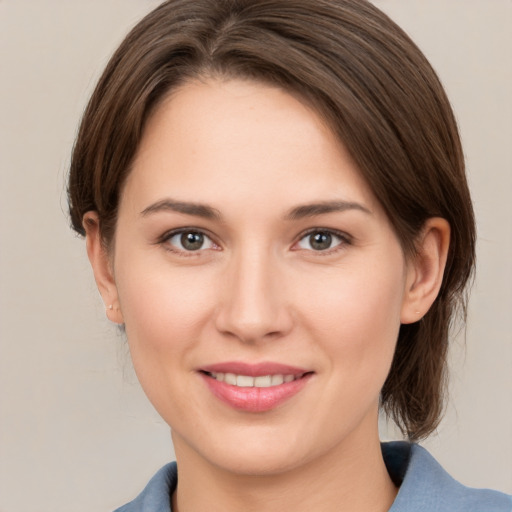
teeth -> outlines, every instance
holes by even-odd
[[[241,375],[236,376],[236,385],[239,387],[253,387],[255,379],[253,377]]]
[[[269,387],[273,385],[271,376],[259,376],[254,378],[254,386],[257,387]]]
[[[237,385],[237,378],[235,374],[230,373],[226,373],[224,376],[224,381],[228,384],[233,385]],[[215,374],[213,374],[215,377],[216,378]]]
[[[284,376],[282,375],[273,375],[271,379],[272,385],[273,386],[275,386],[283,384],[284,380]]]
[[[291,382],[301,376],[289,375],[281,375],[283,374],[261,376],[255,377],[243,375],[238,375],[231,373],[211,373],[210,375],[218,381],[227,383],[227,384],[239,387],[257,387],[262,388],[267,387],[278,386],[282,384]]]

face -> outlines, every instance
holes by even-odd
[[[124,322],[135,369],[148,398],[171,427],[177,455],[188,454],[208,464],[245,474],[271,473],[289,470],[326,456],[356,450],[377,437],[378,397],[391,364],[403,310],[406,306],[410,272],[399,243],[386,216],[343,147],[313,110],[287,92],[254,82],[209,80],[183,86],[169,97],[150,118],[132,170],[123,190],[111,263],[119,317]]]

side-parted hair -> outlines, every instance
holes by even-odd
[[[454,319],[465,316],[466,286],[473,273],[475,254],[475,229],[473,211],[465,175],[463,153],[453,112],[439,79],[420,50],[398,26],[367,0],[170,0],[160,5],[133,28],[110,60],[85,110],[73,152],[68,187],[69,205],[72,227],[84,236],[83,215],[92,210],[98,212],[101,236],[107,251],[112,247],[120,194],[139,146],[148,116],[176,88],[191,81],[210,77],[251,79],[278,86],[302,98],[323,117],[350,154],[390,220],[406,255],[414,257],[416,242],[428,217],[444,217],[452,228],[447,264],[439,296],[421,322],[401,326],[392,367],[381,393],[381,406],[412,441],[425,437],[437,427],[443,412],[446,361],[449,331]]]

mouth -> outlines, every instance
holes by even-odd
[[[249,375],[243,375],[231,373],[215,372],[205,372],[205,374],[219,382],[224,382],[229,385],[244,388],[256,387],[257,388],[266,388],[273,387],[292,382],[303,377],[306,373],[297,375],[291,374],[280,374],[266,375],[254,377]]]
[[[259,413],[270,411],[283,404],[303,390],[314,374],[313,371],[277,364],[267,363],[256,365],[249,365],[242,363],[225,363],[200,369],[199,373],[214,396],[222,402],[234,409],[246,412]]]

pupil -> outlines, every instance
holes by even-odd
[[[311,247],[315,250],[324,250],[330,248],[332,241],[332,236],[328,233],[316,233],[311,235],[310,239]]]
[[[204,242],[204,238],[203,234],[190,232],[188,233],[183,233],[181,236],[181,244],[185,249],[193,251],[201,249]]]

